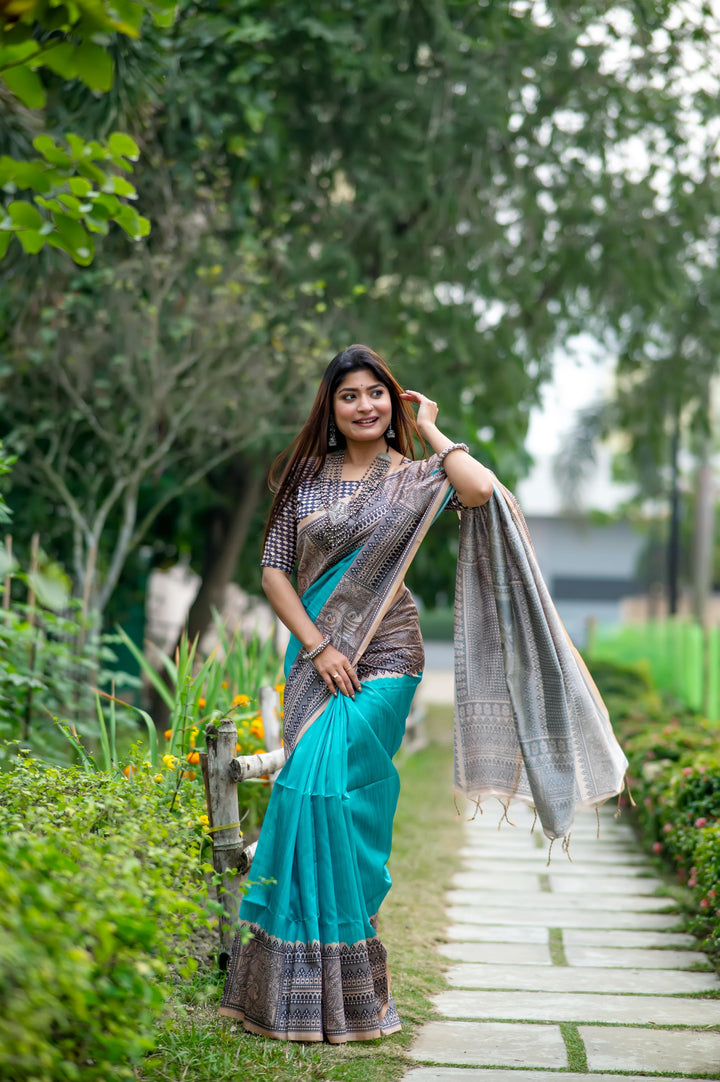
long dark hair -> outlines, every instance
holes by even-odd
[[[392,425],[396,435],[386,438],[389,445],[398,450],[406,458],[415,458],[414,438],[419,438],[412,407],[399,397],[403,390],[382,358],[366,345],[353,344],[336,355],[329,364],[323,376],[307,421],[293,443],[278,456],[271,468],[269,478],[270,487],[275,494],[266,529],[265,538],[282,510],[302,481],[316,477],[322,469],[329,452],[328,441],[333,399],[338,386],[348,373],[361,369],[369,369],[388,390],[392,404]],[[345,447],[345,440],[341,432],[336,431],[338,448]]]

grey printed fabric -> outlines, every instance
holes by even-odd
[[[343,1043],[349,1040],[372,1039],[400,1030],[401,1025],[390,990],[386,951],[377,937],[352,944],[290,943],[271,937],[257,924],[248,924],[252,938],[244,940],[236,935],[223,998],[222,1014],[242,1020],[246,1029],[261,1035],[287,1040]]]
[[[569,835],[577,806],[596,806],[623,789],[627,761],[613,734],[605,706],[583,662],[565,632],[538,567],[524,520],[514,496],[498,482],[487,505],[462,512],[455,603],[455,788],[475,802],[494,796],[507,805],[514,798],[535,807],[545,834],[551,839]]]

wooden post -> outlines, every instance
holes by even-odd
[[[222,880],[217,889],[223,912],[220,921],[220,943],[219,965],[224,971],[228,964],[239,911],[240,893],[238,889],[239,870],[243,851],[242,835],[240,830],[237,785],[231,775],[231,764],[235,757],[237,738],[236,722],[226,718],[216,727],[212,723],[206,727],[207,747],[207,771],[202,770],[207,784],[208,807],[213,848],[213,867]]]

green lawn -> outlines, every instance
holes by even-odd
[[[448,876],[458,865],[457,853],[461,842],[460,820],[454,806],[452,791],[452,752],[447,712],[435,711],[427,718],[432,744],[399,764],[403,786],[396,820],[391,868],[394,884],[381,913],[381,934],[390,958],[393,994],[405,1028],[387,1039],[336,1046],[273,1041],[247,1034],[236,1024],[216,1014],[221,984],[206,973],[181,991],[168,1014],[154,1054],[146,1060],[139,1076],[144,1082],[259,1082],[272,1078],[274,1082],[391,1082],[400,1078],[410,1064],[406,1054],[416,1030],[431,1015],[429,997],[444,986],[442,961],[436,950],[445,933],[443,895]]]

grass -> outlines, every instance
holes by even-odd
[[[138,1077],[145,1082],[262,1082],[266,1079],[281,1082],[396,1082],[411,1065],[406,1053],[418,1028],[431,1014],[429,997],[446,986],[442,976],[444,963],[436,948],[444,939],[445,922],[443,896],[446,879],[460,864],[457,854],[462,838],[461,823],[453,804],[451,735],[445,713],[429,713],[426,726],[434,742],[399,765],[402,782],[390,867],[394,884],[380,915],[380,932],[389,956],[394,997],[403,1023],[403,1031],[384,1039],[335,1046],[269,1040],[245,1033],[239,1025],[217,1015],[222,983],[216,975],[206,971],[177,991],[163,1022],[155,1052],[148,1056]]]

